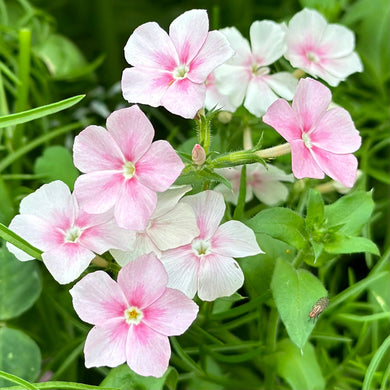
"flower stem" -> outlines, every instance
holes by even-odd
[[[279,145],[266,149],[265,149],[255,152],[256,155],[264,159],[270,158],[274,158],[287,154],[291,152],[291,148],[289,143],[284,143],[286,144]]]
[[[243,133],[243,146],[245,150],[249,150],[253,148],[252,138],[251,135],[251,131],[250,127],[245,127]]]
[[[206,154],[207,155],[209,151],[210,143],[210,121],[205,115],[204,109],[200,109],[197,114],[196,119],[198,123],[199,130],[198,131],[198,137],[199,143],[203,148]]]

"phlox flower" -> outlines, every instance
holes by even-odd
[[[169,277],[168,286],[181,290],[191,299],[197,291],[200,299],[207,301],[212,301],[219,297],[229,296],[242,286],[244,281],[244,275],[237,261],[232,257],[240,257],[251,256],[262,252],[257,243],[253,231],[242,223],[238,221],[229,221],[220,225],[225,209],[224,197],[219,193],[211,190],[184,197],[181,201],[191,205],[195,212],[200,233],[190,244],[163,252],[161,258]]]
[[[91,260],[95,257],[95,253],[102,254],[112,248],[119,248],[123,250],[130,249],[134,241],[134,234],[118,227],[114,222],[112,214],[108,213],[97,215],[88,214],[79,207],[77,200],[64,182],[54,181],[41,187],[33,193],[22,199],[20,206],[20,213],[12,219],[9,228],[35,247],[43,251],[42,258],[45,265],[56,281],[62,284],[69,283],[77,278],[88,266]],[[22,261],[32,260],[32,257],[11,244],[7,243],[8,250]]]
[[[215,70],[216,83],[219,93],[228,97],[231,104],[237,109],[243,102],[245,108],[254,115],[259,116],[263,115],[271,103],[280,96],[290,100],[293,96],[297,81],[290,73],[286,72],[271,73],[270,65],[283,56],[286,48],[284,39],[285,32],[282,26],[272,21],[254,21],[250,28],[250,36],[251,46],[236,28],[232,27],[220,30],[227,38],[235,52],[233,57]]]
[[[265,165],[258,163],[247,165],[246,176],[246,202],[251,201],[254,196],[262,202],[270,206],[286,200],[288,195],[288,189],[281,181],[291,182],[294,180],[292,174],[287,174],[280,169],[272,165]],[[222,168],[215,171],[229,180],[232,186],[232,191],[225,184],[219,184],[214,190],[222,193],[226,201],[237,204],[240,186],[241,174],[242,166],[235,166],[237,167]]]
[[[122,78],[122,90],[124,98],[131,103],[141,103],[150,105],[154,107],[163,106],[169,111],[185,118],[193,118],[199,109],[203,107],[206,91],[205,81],[207,77],[215,68],[223,63],[234,54],[225,37],[217,31],[208,31],[209,23],[206,10],[192,10],[184,13],[175,19],[169,27],[169,35],[155,22],[146,23],[138,27],[129,38],[125,48],[125,58],[132,67],[124,70]]]
[[[191,206],[179,201],[185,193],[191,190],[191,186],[179,186],[172,187],[166,191],[158,194],[157,206],[145,230],[136,232],[136,237],[132,251],[111,250],[110,252],[118,263],[123,266],[132,260],[144,254],[153,253],[159,258],[162,251],[178,247],[190,243],[192,239],[199,235],[199,230],[197,226],[195,214]]]
[[[354,50],[355,46],[355,38],[353,32],[344,26],[337,24],[328,24],[326,20],[321,14],[316,11],[305,8],[293,16],[288,25],[286,36],[287,49],[285,56],[294,67],[302,69],[310,75],[324,79],[330,86],[336,86],[348,76],[353,73],[362,71],[363,67],[360,58]]]
[[[74,309],[82,320],[94,326],[87,336],[84,348],[86,368],[104,366],[115,367],[126,362],[133,371],[144,376],[150,376],[161,377],[167,369],[171,352],[168,336],[176,336],[184,333],[195,319],[198,311],[198,306],[181,292],[167,287],[168,278],[163,266],[154,255],[150,254],[138,258],[121,269],[116,282],[106,273],[102,271],[97,271],[87,275],[77,283],[70,291],[73,298]]]
[[[263,117],[263,121],[271,126],[285,138],[291,147],[292,169],[294,176],[300,179],[305,177],[323,179],[325,174],[347,187],[352,187],[356,179],[358,161],[352,153],[361,147],[361,138],[348,112],[340,107],[328,109],[332,97],[329,89],[319,82],[310,78],[300,79],[291,107],[285,100],[280,99],[273,103]]]
[[[84,174],[78,177],[75,183],[75,193],[82,207],[89,213],[96,214],[105,212],[113,208],[115,219],[120,227],[135,230],[141,230],[145,229],[157,203],[157,193],[167,190],[180,174],[184,166],[180,158],[168,142],[163,140],[152,142],[154,135],[154,130],[150,122],[137,105],[113,112],[107,119],[107,131],[102,127],[92,125],[83,130],[75,139],[73,149],[73,157],[75,166]]]

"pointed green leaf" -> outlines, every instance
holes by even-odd
[[[314,189],[310,189],[309,194],[307,208],[306,223],[312,225],[316,224],[320,224],[323,222],[324,212],[324,203],[320,192]]]
[[[324,244],[324,249],[329,253],[337,254],[340,253],[351,253],[368,252],[376,255],[380,255],[378,248],[375,243],[368,239],[363,237],[353,237],[342,234],[338,232],[331,235],[331,239]]]

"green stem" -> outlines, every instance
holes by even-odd
[[[205,150],[206,156],[209,152],[211,135],[210,137],[211,130],[210,127],[210,120],[205,116],[204,111],[205,110],[200,110],[197,115],[198,126],[199,130],[198,135],[199,143],[203,148]]]

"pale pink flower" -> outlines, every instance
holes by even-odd
[[[116,282],[110,278],[108,274],[102,271],[93,272],[87,275],[70,290],[75,310],[83,321],[95,325],[87,336],[84,348],[86,368],[104,366],[115,367],[126,362],[133,371],[144,376],[150,376],[161,377],[168,367],[171,351],[168,336],[176,336],[184,333],[195,319],[198,311],[198,306],[181,292],[167,287],[168,277],[162,264],[154,255],[150,254],[138,258],[121,269]]]
[[[263,118],[264,122],[275,128],[289,143],[291,147],[292,169],[294,176],[300,179],[305,177],[323,179],[325,174],[347,187],[352,187],[356,179],[358,161],[352,153],[361,147],[361,138],[348,112],[340,107],[328,109],[332,97],[329,89],[321,83],[310,78],[300,79],[291,107],[285,100],[281,99],[272,104]]]
[[[85,174],[78,177],[75,183],[75,193],[82,207],[89,213],[97,214],[113,209],[115,218],[120,227],[135,230],[141,230],[145,229],[157,203],[157,193],[167,190],[180,174],[184,166],[180,158],[168,142],[163,140],[152,142],[154,135],[154,130],[150,122],[137,105],[113,112],[107,119],[107,131],[102,127],[90,125],[75,138],[73,150],[74,165]]]
[[[168,286],[179,289],[192,299],[197,291],[199,298],[206,301],[212,301],[219,297],[229,296],[242,286],[244,281],[244,275],[237,261],[232,257],[244,257],[263,253],[257,244],[254,232],[241,222],[231,220],[219,226],[224,215],[225,205],[222,194],[213,191],[205,191],[194,195],[186,196],[181,202],[191,205],[195,212],[200,233],[190,244],[174,249],[163,252],[161,259],[169,276]]]
[[[259,116],[263,115],[269,106],[273,102],[280,96],[291,100],[298,82],[290,73],[286,72],[271,73],[270,65],[283,56],[286,48],[284,38],[286,33],[280,24],[266,20],[253,22],[250,28],[250,34],[251,46],[236,28],[232,27],[219,30],[226,36],[235,52],[233,57],[215,70],[216,83],[219,93],[228,97],[231,104],[237,108],[243,103],[245,108],[254,115]]]
[[[207,77],[206,84],[206,96],[204,105],[206,109],[210,110],[214,109],[227,111],[231,112],[235,112],[237,107],[231,104],[228,96],[222,95],[218,89],[215,77],[214,72]]]
[[[223,63],[234,54],[225,37],[217,31],[208,32],[209,24],[206,10],[192,10],[184,13],[175,19],[169,27],[169,35],[155,22],[146,23],[138,27],[130,37],[125,47],[125,57],[128,63],[134,67],[124,70],[122,78],[122,89],[124,98],[131,103],[143,103],[154,107],[163,106],[169,111],[185,118],[193,118],[199,109],[203,107],[206,91],[205,81],[207,77],[215,68]]]
[[[247,165],[246,172],[246,202],[251,201],[254,196],[262,202],[268,205],[274,205],[287,199],[288,193],[288,189],[281,181],[293,182],[293,176],[272,165],[265,165],[258,163]],[[222,193],[226,201],[237,204],[240,186],[241,174],[242,166],[236,166],[236,167],[217,169],[216,173],[220,174],[230,181],[232,189],[223,184],[219,184],[214,190]]]
[[[332,86],[336,86],[352,73],[361,72],[363,68],[360,58],[354,50],[355,46],[355,38],[353,32],[344,26],[337,24],[328,24],[326,20],[321,14],[316,11],[305,8],[293,16],[288,25],[286,36],[287,49],[285,56],[295,68],[299,68],[311,75],[322,79]]]
[[[102,254],[112,248],[130,249],[134,241],[134,234],[120,228],[115,224],[111,213],[96,215],[88,214],[80,208],[76,199],[71,193],[66,184],[60,181],[54,181],[41,187],[33,193],[22,199],[20,206],[20,214],[15,216],[9,225],[9,229],[16,233],[37,248],[43,251],[42,259],[48,270],[59,283],[64,284],[69,283],[79,277],[95,256],[95,253]],[[32,260],[32,257],[11,244],[7,243],[8,248],[19,260],[24,261]]]
[[[111,250],[110,252],[118,263],[123,266],[143,254],[153,253],[159,258],[162,251],[178,247],[190,243],[195,237],[199,235],[199,230],[197,226],[195,214],[191,206],[179,201],[185,193],[191,190],[191,186],[178,186],[172,187],[166,191],[158,194],[157,206],[145,230],[136,232],[136,237],[134,245],[131,251]]]

